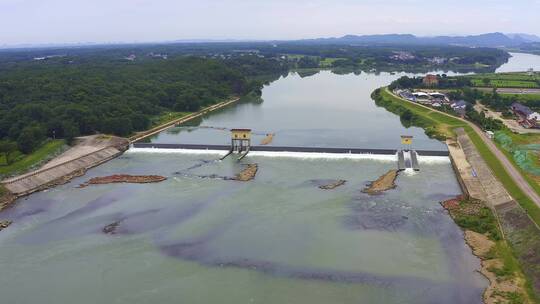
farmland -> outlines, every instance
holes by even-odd
[[[513,88],[540,88],[540,74],[536,73],[530,76],[528,73],[502,73],[500,74],[478,74],[470,77],[473,86],[478,87]]]

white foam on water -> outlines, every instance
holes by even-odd
[[[139,153],[165,154],[192,154],[199,155],[197,154],[216,155],[221,155],[221,156],[225,155],[228,151],[218,150],[205,150],[199,149],[201,150],[191,149],[171,149],[151,148],[131,148],[125,152],[126,154]]]
[[[418,160],[419,164],[448,164],[451,162],[449,157],[447,156],[418,156]]]
[[[411,168],[406,168],[406,169],[402,171],[405,175],[410,176],[416,175],[417,173],[418,172]]]
[[[338,159],[361,160],[372,160],[386,162],[397,162],[397,155],[367,154],[331,153],[305,152],[285,152],[263,151],[251,151],[247,157],[291,158],[304,159]],[[216,150],[177,149],[145,148],[131,148],[125,153],[129,154],[134,153],[144,153],[179,154],[204,155],[217,155],[221,156],[225,155],[228,151]],[[441,164],[450,163],[449,157],[443,156],[418,156],[418,160],[420,164]]]
[[[362,160],[372,160],[389,162],[393,162],[397,161],[397,155],[366,154],[332,153],[305,152],[282,152],[260,151],[254,151],[249,153],[247,157],[254,156],[277,158],[287,158],[310,159],[339,159]]]

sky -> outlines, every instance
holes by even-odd
[[[540,35],[540,0],[358,0],[194,0],[190,1],[182,0],[0,0],[0,45],[67,43],[150,42],[197,39],[281,40],[326,37],[337,37],[349,34],[367,34],[408,33],[425,36],[442,35],[459,35],[495,32],[515,33],[520,32]]]

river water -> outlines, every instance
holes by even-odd
[[[387,157],[332,158],[328,157],[250,155],[240,163],[231,158],[218,162],[219,155],[211,152],[192,152],[132,149],[120,157],[96,168],[67,184],[26,197],[0,215],[15,222],[0,234],[0,268],[4,274],[0,279],[1,303],[369,303],[479,303],[487,281],[476,272],[479,262],[464,243],[462,233],[438,203],[459,194],[460,190],[447,158],[421,158],[421,172],[399,174],[396,188],[378,196],[370,196],[360,191],[365,185],[396,166],[394,159]],[[336,75],[328,72],[303,78],[293,73],[270,84],[263,91],[263,101],[248,101],[208,116],[189,127],[172,129],[154,138],[155,142],[197,142],[226,143],[228,134],[223,130],[193,126],[224,127],[251,127],[258,133],[276,132],[274,145],[286,145],[395,148],[401,134],[413,134],[416,148],[443,149],[443,144],[426,137],[420,129],[403,127],[396,116],[374,106],[369,96],[372,90],[400,76],[387,74]],[[168,180],[155,184],[122,184],[76,187],[89,178],[117,173],[165,175]],[[259,171],[254,181],[242,183],[226,179],[240,171],[246,163],[258,163]],[[319,186],[338,179],[347,180],[346,184],[333,190],[321,190]],[[104,226],[115,230],[113,235],[103,233]]]

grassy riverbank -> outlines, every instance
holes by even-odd
[[[453,219],[465,232],[465,238],[470,247],[473,249],[474,254],[482,260],[482,266],[481,273],[489,279],[490,285],[484,295],[485,302],[493,303],[513,303],[517,304],[528,303],[533,303],[534,295],[530,283],[528,283],[519,262],[514,256],[512,249],[503,238],[497,219],[491,211],[481,202],[459,198],[444,202],[443,207],[447,209]]]
[[[385,87],[373,93],[373,97],[377,104],[396,114],[400,115],[403,122],[403,117],[408,110],[412,113],[412,119],[408,119],[405,123],[424,128],[428,136],[439,139],[455,138],[454,128],[463,127],[483,158],[489,166],[494,174],[505,187],[509,193],[527,212],[536,223],[540,226],[540,208],[531,200],[528,197],[514,182],[501,163],[485,144],[478,134],[466,123],[458,119],[434,111],[419,105],[401,100],[390,93]]]
[[[23,156],[12,164],[0,166],[0,177],[23,173],[37,166],[45,161],[62,150],[62,149],[65,144],[65,140],[49,140],[43,145],[39,148],[30,154]]]
[[[501,218],[502,226],[507,241],[494,247],[501,251],[496,254],[504,258],[504,267],[493,272],[500,275],[509,272],[516,272],[517,268],[511,265],[519,264],[527,273],[527,281],[525,285],[528,291],[529,297],[536,299],[540,289],[540,277],[537,262],[537,253],[540,248],[540,235],[537,226],[540,222],[540,208],[523,193],[504,168],[502,164],[486,145],[475,130],[465,122],[455,118],[438,113],[440,115],[433,115],[432,110],[417,104],[411,103],[392,95],[386,88],[375,90],[373,97],[379,105],[400,116],[403,122],[405,116],[406,120],[413,125],[425,128],[428,135],[434,130],[438,132],[432,137],[443,138],[454,137],[454,129],[458,127],[464,128],[473,143],[493,173],[504,186],[509,193],[519,204],[524,209],[516,208],[511,212],[505,212]],[[479,232],[492,237],[496,235],[493,228],[485,229],[493,226],[483,212],[475,214],[469,214],[465,217],[461,215],[455,218],[457,223],[466,229],[474,229]],[[523,303],[520,298],[512,294],[505,294],[516,301],[509,303]],[[518,225],[513,218],[519,218]],[[535,225],[529,218],[535,221]]]

